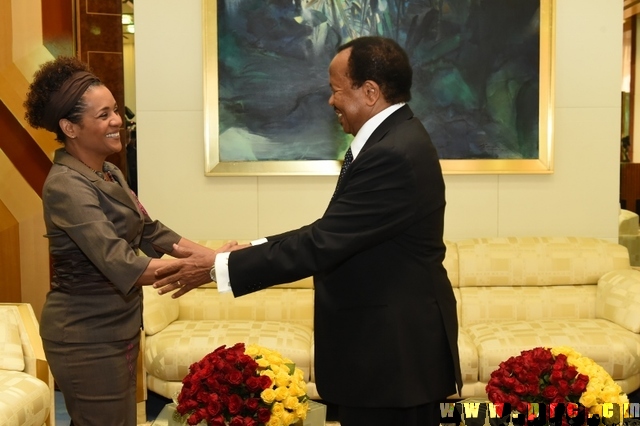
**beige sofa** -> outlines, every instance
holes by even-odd
[[[472,239],[447,243],[446,267],[457,299],[460,330],[459,345],[464,385],[461,397],[482,397],[490,375],[502,360],[532,347],[569,345],[600,363],[628,393],[640,387],[640,272],[631,268],[627,249],[621,245],[592,238],[554,238],[533,237]],[[308,280],[269,289],[237,299],[228,294],[220,295],[212,285],[191,292],[177,300],[157,295],[153,289],[145,288],[144,321],[146,334],[145,365],[149,389],[169,398],[181,388],[180,380],[187,374],[189,365],[222,344],[230,345],[240,341],[256,343],[278,350],[295,361],[307,375],[309,396],[320,399],[316,391],[313,364],[313,283]],[[220,247],[222,241],[206,241],[210,247]]]
[[[47,363],[45,359],[38,328],[38,323],[30,304],[9,304],[1,303],[0,308],[0,425],[7,426],[29,425],[30,426],[51,425],[55,423],[54,382]]]

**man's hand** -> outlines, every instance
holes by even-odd
[[[171,297],[176,298],[201,285],[211,282],[210,274],[210,270],[214,264],[217,253],[235,250],[239,246],[233,241],[226,244],[214,251],[206,248],[194,250],[175,245],[171,255],[180,259],[168,265],[160,268],[156,271],[155,275],[158,280],[152,286],[158,290],[159,294],[164,294],[172,291],[178,289]]]

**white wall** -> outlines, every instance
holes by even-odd
[[[448,208],[447,206],[445,237],[451,239],[474,237],[538,235],[553,236],[592,236],[617,241],[619,194],[620,92],[622,71],[623,0],[556,0],[556,51],[555,138],[554,173],[550,175],[446,175]],[[138,0],[135,4],[136,28],[136,85],[140,198],[151,214],[188,238],[250,239],[301,226],[322,215],[335,185],[336,177],[204,177],[204,166],[202,27],[202,0],[182,0],[178,8],[172,0]]]

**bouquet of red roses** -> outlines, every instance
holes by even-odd
[[[193,425],[203,424],[209,426],[289,426],[306,417],[308,405],[302,371],[296,368],[292,361],[283,357],[278,353],[256,345],[251,345],[245,350],[244,343],[238,343],[229,349],[223,345],[197,362],[191,365],[189,374],[183,379],[183,387],[177,398],[176,413],[178,420]]]
[[[500,363],[499,368],[493,372],[486,388],[489,400],[494,403],[508,403],[515,410],[521,413],[528,413],[528,403],[543,403],[548,405],[552,403],[578,403],[589,382],[589,376],[580,373],[575,366],[568,363],[566,354],[560,353],[554,355],[551,350],[547,348],[538,347],[533,349],[522,351],[519,356],[511,357],[507,360]]]

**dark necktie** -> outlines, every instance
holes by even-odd
[[[353,157],[352,152],[350,147],[345,154],[344,159],[342,166],[337,183],[336,188],[332,197],[332,199],[335,195],[343,177],[346,173],[346,171],[350,165],[353,160]]]

